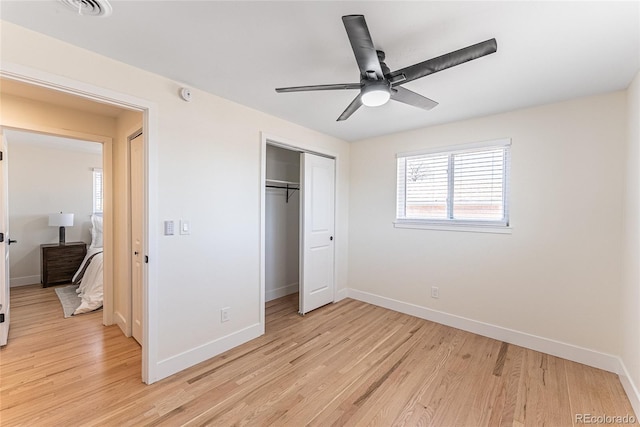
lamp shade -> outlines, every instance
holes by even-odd
[[[73,226],[74,217],[74,213],[55,213],[53,214],[49,214],[49,219],[48,226],[58,226],[60,227]]]

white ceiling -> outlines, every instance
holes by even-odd
[[[400,1],[306,1],[294,2],[254,1],[112,1],[113,13],[110,18],[80,17],[56,1],[1,1],[0,16],[6,20],[285,119],[348,141],[627,88],[640,66],[640,2],[586,2],[474,1],[470,2]],[[333,91],[275,94],[274,87],[335,83],[358,82],[359,72],[340,17],[349,14],[364,14],[376,47],[386,52],[388,66],[393,70],[495,37],[498,43],[498,53],[407,83],[406,87],[441,103],[429,112],[395,102],[376,108],[363,107],[344,123],[335,120],[356,95],[358,91]]]

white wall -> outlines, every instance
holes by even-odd
[[[98,153],[34,145],[18,137],[9,139],[10,166],[9,171],[9,218],[11,238],[19,241],[11,247],[10,267],[11,283],[14,286],[39,283],[41,266],[40,257],[40,245],[46,243],[57,243],[59,239],[58,227],[48,227],[48,214],[57,212],[74,213],[74,226],[66,227],[65,240],[69,242],[80,241],[90,244],[90,218],[93,207],[93,168],[102,168],[102,156]],[[100,150],[100,144],[89,142],[83,143],[96,146]]]
[[[288,203],[286,198],[287,190],[271,188],[267,188],[265,195],[265,285],[266,301],[297,292],[299,288],[299,235],[300,191],[289,191],[290,197]],[[300,179],[300,153],[293,151],[267,145],[266,158],[266,178],[299,183]]]
[[[618,355],[621,349],[619,304],[621,272],[620,249],[622,244],[621,209],[623,200],[626,108],[624,91],[360,141],[352,144],[351,158],[349,283],[351,288],[395,300],[601,352]],[[399,152],[503,138],[512,138],[511,199],[512,235],[394,228],[396,177],[395,153]],[[440,287],[440,299],[430,299],[430,286]]]
[[[621,307],[622,317],[622,360],[628,372],[626,389],[634,406],[636,413],[640,415],[640,341],[640,71],[636,76],[627,93],[628,119],[628,143],[626,157],[626,184],[624,214],[624,234],[623,259],[624,263]],[[635,399],[630,396],[635,393]]]
[[[188,104],[177,96],[181,84],[2,21],[1,34],[2,61],[44,71],[150,101],[157,106],[157,137],[150,142],[156,149],[155,167],[158,172],[151,185],[157,189],[157,206],[151,206],[160,221],[186,219],[191,220],[191,235],[159,236],[156,259],[149,260],[159,280],[151,285],[157,303],[155,308],[160,314],[153,337],[152,358],[159,362],[150,368],[153,381],[210,357],[231,345],[250,338],[260,331],[260,182],[261,132],[287,139],[313,151],[329,151],[337,154],[337,214],[336,239],[337,289],[347,288],[347,260],[349,148],[347,143],[198,90],[193,90],[193,100]],[[230,320],[222,325],[220,318],[221,307],[230,307]],[[150,224],[159,235],[162,223]]]

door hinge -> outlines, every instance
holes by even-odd
[[[4,152],[0,151],[0,161],[4,160],[3,159],[3,153]]]
[[[4,233],[0,233],[0,243],[4,242]]]
[[[0,313],[0,323],[4,323],[5,321],[5,315],[4,313]]]
[[[149,258],[146,254],[145,257],[145,263],[147,263],[148,265],[149,259]]]

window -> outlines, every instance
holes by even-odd
[[[93,213],[103,213],[103,205],[104,201],[103,194],[103,173],[102,169],[94,168],[93,171]]]
[[[477,144],[455,147],[448,150],[432,151],[397,155],[397,218],[396,225],[409,224],[417,224],[439,226],[509,227],[508,204],[508,184],[510,160],[510,140],[500,140]]]

